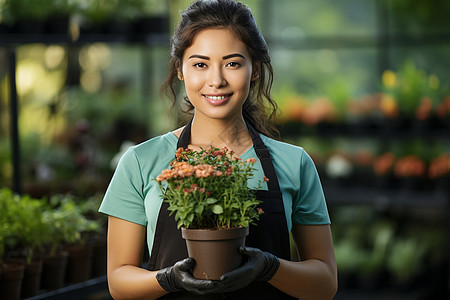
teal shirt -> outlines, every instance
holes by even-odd
[[[160,207],[162,202],[161,192],[155,179],[163,170],[169,167],[169,163],[174,159],[178,138],[170,132],[132,147],[122,156],[107,190],[99,210],[100,212],[138,224],[142,225],[147,227],[147,241],[150,254],[153,244],[153,239]],[[303,148],[285,143],[260,135],[265,145],[269,149],[282,193],[288,230],[292,230],[292,224],[302,224],[311,225],[330,224],[326,203],[319,177],[313,162]],[[248,183],[249,188],[256,188],[265,175],[258,160],[255,164],[256,171],[254,176]],[[240,157],[244,160],[257,157],[255,150],[253,146]],[[267,190],[267,184],[262,188]]]

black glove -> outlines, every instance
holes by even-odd
[[[280,262],[278,258],[272,254],[255,248],[241,246],[238,251],[247,256],[246,262],[240,267],[221,276],[221,278],[214,290],[216,292],[229,292],[241,289],[253,282],[258,281],[269,281],[275,274],[279,268]]]
[[[156,277],[158,281],[162,288],[168,292],[176,292],[185,290],[199,295],[207,294],[211,292],[215,285],[214,281],[208,280],[203,280],[194,278],[191,272],[192,267],[195,265],[195,260],[192,258],[187,258],[177,262],[174,266],[168,267],[157,272]]]

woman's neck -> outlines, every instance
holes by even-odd
[[[239,156],[246,152],[252,145],[252,141],[251,136],[244,121],[243,117],[226,120],[205,119],[198,116],[194,116],[191,131],[190,145],[194,148],[207,148],[211,145],[215,147],[226,147],[234,152],[238,156]]]

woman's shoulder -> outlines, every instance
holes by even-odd
[[[305,151],[303,147],[286,142],[273,139],[264,135],[260,134],[261,137],[264,143],[269,149],[273,154],[279,154],[283,156],[288,158],[294,156],[301,156],[305,154]]]
[[[168,133],[156,136],[149,139],[145,141],[130,147],[129,152],[133,152],[137,157],[152,157],[164,155],[170,153],[175,153],[176,149],[176,146],[178,139],[172,132],[168,132]]]

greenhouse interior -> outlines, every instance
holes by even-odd
[[[450,116],[450,1],[359,0],[242,0],[251,10],[268,44],[274,70],[272,94],[280,110],[278,125],[282,141],[303,147],[313,160],[319,173],[327,203],[338,270],[338,291],[334,299],[448,299],[450,284],[449,272]],[[131,146],[178,128],[185,121],[182,114],[168,114],[172,104],[158,92],[167,72],[170,38],[183,10],[190,4],[190,0],[40,0],[0,0],[0,299],[110,299],[106,275],[106,240],[107,218],[98,209],[121,155]],[[13,263],[17,268],[10,274],[5,267]]]

